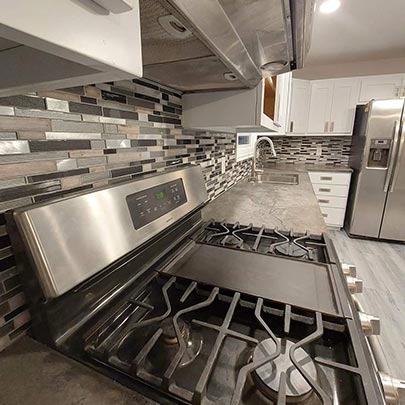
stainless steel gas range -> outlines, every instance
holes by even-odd
[[[61,199],[16,210],[8,218],[18,265],[22,273],[33,319],[32,334],[37,339],[161,403],[218,404],[385,404],[383,385],[363,330],[361,321],[350,293],[359,288],[355,278],[347,279],[353,268],[341,265],[328,235],[300,234],[288,231],[214,221],[202,223],[201,210],[207,201],[203,177],[199,166],[188,166],[180,169]],[[372,318],[364,321],[372,326]]]

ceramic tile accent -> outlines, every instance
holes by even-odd
[[[351,147],[351,137],[346,136],[340,137],[335,137],[325,136],[324,138],[319,136],[313,137],[304,136],[302,137],[291,137],[285,136],[283,137],[270,137],[273,141],[277,155],[277,159],[283,162],[295,164],[299,163],[304,164],[317,164],[340,165],[348,165],[348,163]],[[266,156],[266,160],[272,160],[270,149],[265,148],[264,152]]]
[[[214,198],[243,178],[250,172],[250,161],[237,163],[235,157],[235,134],[183,130],[181,126],[181,95],[172,90],[147,81],[133,80],[79,87],[55,91],[40,92],[36,95],[0,98],[0,350],[24,333],[29,327],[30,317],[27,309],[4,221],[4,211],[28,204],[131,179],[144,172],[160,172],[172,167],[188,163],[198,163],[202,167],[209,197]]]

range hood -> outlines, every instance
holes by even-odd
[[[305,57],[309,49],[312,27],[314,0],[140,0],[141,27],[144,69],[144,77],[186,92],[217,90],[255,87],[265,75],[275,75],[303,67]]]

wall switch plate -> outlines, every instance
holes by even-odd
[[[317,145],[316,150],[316,156],[321,156],[322,154],[322,147],[321,145]]]

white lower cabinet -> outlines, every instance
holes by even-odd
[[[324,218],[326,225],[339,228],[343,227],[346,208],[349,189],[351,176],[351,173],[347,172],[323,172],[311,171],[309,174],[313,189],[317,198],[321,212]]]

